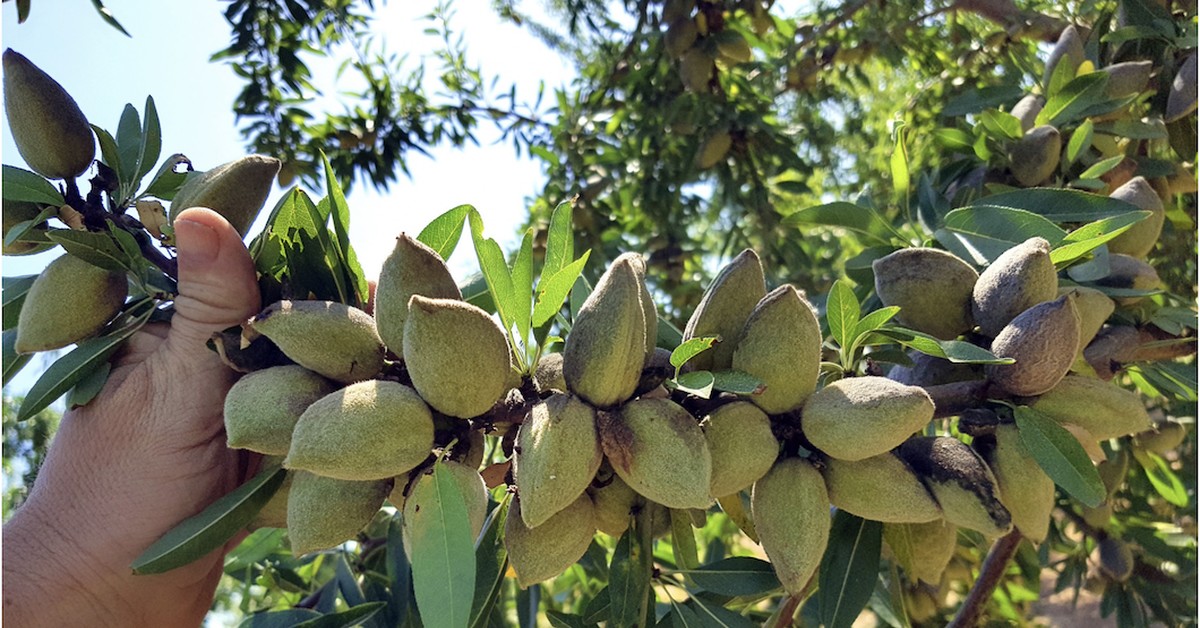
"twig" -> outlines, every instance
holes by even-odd
[[[795,614],[803,599],[803,595],[791,595],[786,600],[781,608],[775,624],[772,628],[786,628],[792,625],[792,621]]]
[[[1197,353],[1196,338],[1177,337],[1155,327],[1138,328],[1127,326],[1110,326],[1102,331],[1088,346],[1084,352],[1084,357],[1101,379],[1110,380],[1124,365],[1137,362],[1162,361]],[[1167,342],[1173,340],[1190,340],[1190,342],[1171,343]]]
[[[946,628],[968,628],[976,625],[994,590],[1001,580],[1006,570],[1008,563],[1015,554],[1022,538],[1020,532],[1014,529],[1012,532],[996,541],[982,564],[980,574],[955,618],[948,624]]]
[[[925,387],[926,391],[934,402],[935,408],[935,418],[944,418],[958,415],[968,409],[980,407],[987,396],[989,384],[986,380],[970,380]]]

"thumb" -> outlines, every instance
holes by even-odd
[[[192,352],[207,352],[205,343],[213,333],[243,322],[260,310],[260,296],[253,262],[237,231],[220,214],[205,208],[192,208],[180,213],[174,222],[178,267],[178,294],[175,300],[175,311],[168,340],[171,349],[188,355]]]

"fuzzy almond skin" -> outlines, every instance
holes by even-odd
[[[738,337],[751,313],[766,293],[764,272],[758,255],[750,248],[740,253],[718,273],[703,295],[699,304],[688,321],[683,334],[684,341],[699,337],[719,336],[722,340],[717,345],[693,358],[690,362],[697,370],[724,370],[730,368]]]
[[[1079,351],[1082,352],[1091,342],[1115,310],[1116,306],[1115,302],[1101,291],[1083,286],[1063,287],[1059,292],[1060,296],[1070,293],[1074,294],[1076,310],[1080,320],[1079,345]]]
[[[599,424],[602,448],[616,473],[634,490],[648,499],[672,508],[707,508],[711,502],[709,491],[712,469],[711,455],[704,434],[696,420],[681,406],[666,398],[641,398],[625,404],[618,413],[600,413]]]
[[[875,260],[872,265],[875,278],[875,289],[884,306],[897,306],[902,308],[896,317],[904,326],[950,341],[973,328],[971,308],[972,291],[979,276],[973,267],[952,254],[938,249],[926,248],[905,248]]]
[[[1011,424],[997,425],[994,441],[976,441],[976,445],[997,480],[1000,501],[1010,512],[1013,524],[1023,535],[1035,544],[1040,544],[1047,536],[1051,514],[1055,503],[1055,485],[1021,442],[1017,427]]]
[[[1142,260],[1131,256],[1120,254],[1109,254],[1110,272],[1107,276],[1097,281],[1097,285],[1114,288],[1150,291],[1158,289],[1161,285],[1161,280],[1154,267]],[[1140,302],[1145,296],[1113,296],[1114,301],[1120,306],[1129,306]]]
[[[1137,94],[1146,89],[1153,69],[1153,62],[1146,60],[1117,63],[1106,66],[1100,70],[1108,75],[1109,79],[1105,87],[1105,96],[1111,99],[1123,98]]]
[[[640,287],[639,300],[642,310],[645,329],[645,343],[644,366],[648,364],[657,345],[658,329],[658,318],[656,306],[646,283],[646,271],[645,262],[641,255],[636,253],[626,253],[621,255],[614,261],[629,265],[634,271]]]
[[[368,481],[348,481],[325,477],[303,471],[291,472],[292,479],[287,501],[287,528],[293,554],[299,556],[315,551],[332,548],[352,538],[368,524],[382,505],[390,489],[390,480]]]
[[[924,387],[929,386],[983,378],[982,369],[975,365],[956,363],[915,351],[909,351],[908,356],[913,362],[912,366],[897,365],[892,367],[887,374],[888,379],[907,385]]]
[[[735,401],[721,406],[705,417],[701,423],[712,459],[712,473],[709,490],[710,495],[715,498],[731,495],[749,487],[769,471],[778,455],[779,445],[773,434],[769,417],[753,404],[745,401]]]
[[[1163,456],[1179,447],[1187,436],[1187,427],[1182,423],[1168,420],[1158,424],[1151,430],[1141,432],[1136,435],[1136,441],[1138,445],[1147,450]]]
[[[755,483],[751,495],[751,513],[760,542],[785,590],[796,595],[803,590],[819,565],[828,542],[831,521],[829,501],[824,481],[818,471],[806,459],[788,458],[777,461],[769,473]]]
[[[1028,94],[1019,101],[1013,108],[1010,113],[1020,121],[1022,130],[1027,132],[1033,128],[1035,123],[1036,118],[1043,108],[1045,104],[1045,100],[1040,95],[1032,94]]]
[[[1109,196],[1129,203],[1141,210],[1151,212],[1151,216],[1133,226],[1107,243],[1110,253],[1123,254],[1138,258],[1145,258],[1157,243],[1165,221],[1165,210],[1161,199],[1149,182],[1143,176],[1137,176],[1117,188]]]
[[[829,456],[848,461],[862,460],[891,450],[933,419],[935,405],[923,388],[907,386],[883,377],[866,376],[836,380],[812,395],[804,405],[801,422],[804,434],[812,444]]]
[[[273,304],[249,321],[249,325],[256,331],[269,338],[289,358],[298,364],[336,381],[348,384],[372,378],[382,370],[384,359],[384,346],[378,335],[373,318],[364,311],[344,304],[327,301],[284,300]]]
[[[95,142],[88,121],[74,100],[60,84],[22,55],[7,48],[3,54],[4,98],[9,130],[20,154],[32,170],[50,179],[62,179],[73,178],[85,172],[95,158]]]
[[[222,215],[243,237],[247,234],[265,203],[282,164],[278,159],[261,155],[249,155],[216,167],[197,176],[190,177],[172,200],[169,217],[172,222],[183,210],[194,207],[207,207]]]
[[[1034,305],[1055,298],[1057,291],[1058,277],[1050,257],[1050,245],[1044,238],[1034,237],[1010,249],[1001,255],[981,273],[972,294],[972,317],[983,333],[994,338],[1013,318]]]
[[[1050,86],[1051,79],[1058,64],[1066,62],[1073,69],[1078,68],[1086,59],[1083,40],[1077,28],[1073,25],[1069,25],[1062,32],[1056,44],[1047,59],[1045,67],[1042,85],[1044,91]]]
[[[522,516],[527,527],[536,527],[573,502],[587,489],[600,466],[602,454],[595,423],[596,411],[583,401],[571,395],[556,393],[532,408],[519,428],[513,461],[513,473],[522,498]]]
[[[823,472],[830,500],[835,507],[866,519],[883,522],[906,523],[921,523],[939,519],[943,516],[940,507],[914,472],[894,452],[887,452],[858,461],[849,462],[831,458],[827,460]]]
[[[224,420],[228,448],[245,449],[268,455],[282,456],[288,454],[296,422],[310,405],[336,389],[333,383],[316,373],[297,365],[284,365],[248,373],[236,382],[226,396],[224,407]]]
[[[623,534],[630,524],[635,504],[642,498],[611,470],[607,469],[597,476],[597,481],[587,491],[594,504],[596,525],[598,530],[615,538]]]
[[[413,389],[396,382],[377,380],[368,380],[353,384],[323,397],[308,407],[297,421],[285,465],[290,469],[300,469],[339,479],[360,481],[391,478],[409,471],[427,458],[433,445],[434,429],[432,415],[427,405]]]
[[[443,260],[438,253],[426,245],[402,232],[392,252],[382,265],[375,294],[374,314],[378,331],[385,345],[394,353],[402,352],[404,328],[411,296],[418,294],[429,298],[461,299],[461,292]]]
[[[639,279],[640,273],[633,259],[622,256],[611,264],[581,307],[565,342],[563,352],[563,375],[569,390],[599,409],[612,408],[630,398],[635,392],[646,358],[646,317],[642,299],[643,282]]]
[[[943,512],[945,520],[955,525],[975,530],[990,537],[1006,534],[1012,527],[1011,515],[999,500],[995,477],[985,463],[970,447],[953,437],[913,437],[904,442],[897,450],[900,456],[925,484],[937,501]]]
[[[985,370],[991,383],[1011,394],[1022,396],[1038,395],[1051,389],[1067,374],[1079,351],[1080,321],[1072,293],[1056,299],[1035,305],[1012,320],[993,341],[991,351],[998,357],[1016,359],[1014,364],[986,365]]]
[[[818,320],[812,307],[794,287],[784,284],[761,299],[749,316],[735,348],[731,364],[734,369],[744,371],[762,380],[767,386],[762,393],[750,396],[750,400],[768,414],[781,414],[799,408],[815,389],[820,365],[822,337]]]
[[[408,371],[414,386],[430,406],[445,415],[466,419],[486,413],[504,395],[512,367],[509,347],[503,330],[484,310],[462,301],[451,299],[436,299],[415,295],[410,298],[408,316],[404,328],[403,351]]]
[[[940,518],[929,522],[919,523],[885,523],[883,530],[884,539],[894,558],[905,571],[911,581],[919,580],[934,585],[939,583],[943,572],[954,554],[957,543],[957,527]]]
[[[16,353],[23,354],[62,348],[96,334],[120,311],[128,293],[128,285],[124,273],[112,272],[98,267],[71,255],[64,255],[49,263],[35,279],[26,296],[19,315],[15,345]]]
[[[1033,128],[1011,146],[1009,152],[1009,163],[1011,172],[1019,184],[1024,187],[1036,186],[1052,176],[1058,167],[1062,148],[1062,139],[1058,129],[1049,125],[1041,125]]]
[[[1098,441],[1102,441],[1140,432],[1152,428],[1152,422],[1140,397],[1135,393],[1096,378],[1077,375],[1067,375],[1054,387],[1028,403],[1029,407],[1063,424],[1074,424],[1084,429]]]
[[[554,390],[564,392],[568,390],[563,373],[563,358],[562,353],[545,353],[540,356],[534,372],[534,381],[538,391],[544,393]]]
[[[1198,61],[1197,52],[1194,51],[1188,55],[1180,66],[1170,88],[1165,113],[1164,122],[1170,123],[1180,119],[1197,109],[1198,101]]]
[[[586,495],[580,495],[571,505],[555,514],[542,525],[535,528],[526,527],[520,512],[520,498],[513,501],[506,522],[504,542],[519,585],[523,588],[558,576],[583,556],[591,542],[596,530],[594,508],[591,499]]]

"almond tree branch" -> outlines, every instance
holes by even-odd
[[[970,628],[976,626],[981,615],[994,590],[1002,579],[1007,567],[1008,563],[1015,554],[1022,538],[1021,532],[1014,530],[996,541],[982,564],[979,575],[955,618],[948,624],[946,628]]]
[[[952,5],[954,9],[972,12],[1007,29],[1016,27],[1024,37],[1031,37],[1048,42],[1055,42],[1063,30],[1069,25],[1067,21],[1034,11],[1026,11],[1019,8],[1013,0],[955,0]]]

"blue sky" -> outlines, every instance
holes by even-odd
[[[126,102],[141,110],[147,95],[153,95],[163,128],[163,156],[184,152],[198,169],[207,169],[247,154],[230,107],[241,84],[226,65],[208,62],[210,55],[228,44],[229,28],[222,15],[226,3],[213,1],[166,2],[151,0],[106,2],[133,37],[129,39],[104,23],[87,0],[34,1],[29,21],[18,25],[13,1],[0,7],[3,46],[21,52],[70,91],[91,123],[113,131]],[[417,232],[439,213],[465,202],[481,210],[488,233],[510,252],[519,240],[516,228],[524,218],[528,198],[540,190],[541,166],[529,158],[517,158],[510,144],[495,144],[498,135],[485,127],[478,146],[435,149],[430,157],[411,155],[411,178],[402,178],[384,195],[358,184],[348,199],[352,209],[351,240],[368,275],[376,275],[400,231]],[[514,83],[519,94],[534,94],[541,81],[550,89],[571,80],[573,71],[530,34],[496,18],[488,0],[458,0],[451,26],[467,40],[470,59],[488,74],[500,74],[502,87]],[[423,33],[428,23],[421,18],[435,6],[433,0],[395,1],[377,4],[376,34],[386,40],[388,49],[417,57],[436,48],[438,40]],[[322,104],[339,111],[338,93],[354,86],[335,77],[335,61],[311,62],[316,84],[324,93]],[[4,276],[35,274],[60,250],[35,256],[2,258]],[[451,268],[461,280],[477,268],[470,247],[464,245],[451,260]],[[2,133],[2,163],[24,166],[7,130]],[[33,383],[29,371],[39,371],[35,362],[12,385],[23,390]],[[276,189],[266,205],[272,206],[284,190]]]

